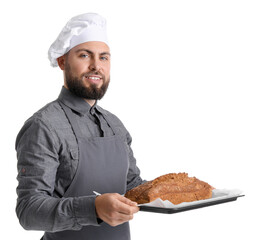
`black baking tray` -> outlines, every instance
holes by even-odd
[[[140,210],[140,211],[151,212],[159,213],[172,214],[187,211],[201,208],[215,205],[229,202],[236,201],[238,197],[242,197],[246,195],[239,195],[237,196],[230,197],[223,199],[218,199],[207,202],[197,203],[187,206],[182,207],[168,208],[153,207],[147,206],[139,206]]]

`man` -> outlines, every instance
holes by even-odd
[[[52,240],[119,239],[130,239],[129,227],[128,222],[139,209],[135,203],[122,196],[128,190],[143,183],[131,147],[131,136],[117,117],[97,105],[97,101],[103,97],[108,87],[110,80],[110,51],[107,40],[105,19],[97,14],[88,13],[74,17],[68,22],[56,40],[51,46],[48,53],[52,66],[59,66],[64,74],[64,85],[58,98],[41,109],[25,122],[17,137],[16,146],[18,161],[18,184],[17,191],[18,197],[16,211],[21,224],[25,229],[46,231],[42,239],[47,240]],[[102,194],[97,196],[93,193],[98,192]]]

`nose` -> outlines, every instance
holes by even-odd
[[[95,58],[93,58],[89,66],[89,69],[92,71],[99,71],[100,69],[99,61]]]

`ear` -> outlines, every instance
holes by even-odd
[[[65,68],[65,63],[66,59],[64,54],[63,56],[62,56],[58,58],[57,59],[58,66],[59,66],[61,70],[64,70]]]

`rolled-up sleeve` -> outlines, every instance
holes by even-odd
[[[31,230],[40,230],[49,232],[53,232],[65,230],[77,230],[86,225],[98,225],[95,209],[95,196],[76,197],[66,198],[58,198],[53,196],[57,170],[59,166],[59,144],[53,130],[42,119],[34,118],[30,118],[24,125],[17,137],[16,143],[16,147],[18,162],[18,174],[17,178],[18,182],[17,193],[18,196],[17,201],[16,212],[21,225],[26,229]]]

